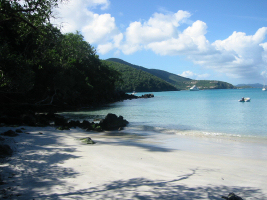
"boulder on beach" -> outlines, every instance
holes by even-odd
[[[87,138],[81,138],[80,140],[85,143],[88,144],[95,144],[95,142],[89,137],[85,137]]]
[[[5,158],[5,157],[10,156],[12,155],[13,151],[10,147],[9,145],[5,144],[0,144],[0,157]]]
[[[238,196],[233,193],[228,193],[230,194],[226,197],[227,196],[222,196],[223,199],[230,200],[244,200],[242,198]]]
[[[7,131],[3,133],[1,133],[1,135],[5,136],[14,137],[19,135],[15,132],[11,130],[10,130],[8,131]]]
[[[127,120],[123,119],[123,117],[121,116],[117,117],[117,115],[110,113],[104,118],[106,119],[101,120],[99,124],[104,130],[117,130],[121,128],[121,127],[125,127],[129,122]]]

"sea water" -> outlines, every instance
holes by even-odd
[[[127,128],[128,130],[141,129],[151,131],[164,130],[166,133],[171,132],[210,135],[221,135],[241,137],[250,137],[263,138],[267,139],[267,93],[258,88],[251,89],[223,89],[211,90],[189,91],[155,92],[153,93],[155,97],[147,99],[143,98],[123,101],[110,104],[95,110],[85,110],[77,112],[62,113],[71,119],[77,119],[81,120],[85,119],[90,120],[104,118],[108,113],[112,113],[123,116],[126,120],[130,122]],[[238,102],[243,97],[247,97],[251,98],[251,102]],[[140,96],[146,93],[136,93]]]
[[[129,123],[122,132],[124,134],[141,137],[143,139],[134,143],[139,147],[146,148],[150,151],[159,151],[184,150],[219,155],[241,157],[253,159],[262,159],[267,160],[267,93],[258,88],[252,89],[231,89],[188,91],[154,92],[154,98],[142,98],[117,102],[92,110],[83,110],[76,112],[66,112],[61,114],[71,119],[78,120],[100,121],[109,113],[123,116]],[[251,102],[238,102],[243,97],[247,97],[251,98]],[[142,145],[145,141],[151,145]],[[146,93],[138,93],[139,96]]]

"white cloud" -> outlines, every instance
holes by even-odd
[[[97,52],[101,54],[105,54],[114,49],[115,48],[119,48],[120,46],[120,44],[123,38],[123,34],[121,33],[118,34],[113,37],[113,41],[112,42],[108,42],[104,44],[99,44],[97,48]],[[115,54],[118,54],[118,50],[117,53]]]
[[[113,44],[109,42],[110,43],[108,43],[101,45],[102,44],[98,45],[97,50],[97,52],[101,54],[105,54],[110,51],[114,48]]]
[[[96,14],[89,14],[88,12],[88,17],[92,18],[91,19],[91,20],[87,22],[87,24],[81,28],[81,31],[84,36],[85,40],[89,42],[89,43],[93,43],[102,44],[107,42],[118,33],[117,27],[116,27],[115,23],[115,19],[109,14],[104,14],[100,15]]]
[[[184,55],[191,54],[197,54],[205,52],[208,52],[210,49],[210,45],[208,41],[206,39],[204,35],[206,32],[207,27],[205,23],[199,20],[195,22],[191,26],[186,29],[176,37],[172,37],[162,41],[158,42],[154,42],[147,45],[147,47],[156,53],[162,55],[173,55],[186,54]]]
[[[204,73],[206,74],[200,74],[192,73],[194,72],[187,70],[189,71],[185,71],[181,74],[178,75],[188,78],[199,80],[206,79],[210,77],[210,74]]]
[[[110,3],[109,0],[70,0],[65,2],[59,4],[58,8],[54,10],[54,12],[56,19],[52,19],[52,22],[61,26],[62,28],[62,32],[65,33],[79,31],[87,27],[87,28],[93,25],[97,22],[102,22],[101,26],[102,25],[106,25],[108,23],[102,23],[109,20],[110,21],[114,23],[115,19],[113,18],[108,14],[105,14],[102,18],[102,15],[94,14],[91,10],[96,7],[101,5],[101,9],[107,9]],[[95,28],[99,28],[99,26]],[[99,31],[94,31],[97,32]]]
[[[189,78],[194,78],[195,74],[191,71],[185,71],[181,74],[178,75]]]
[[[108,14],[95,14],[92,10],[99,6],[103,9],[107,9],[110,3],[109,0],[70,0],[65,3],[59,4],[59,8],[55,10],[58,18],[53,22],[62,25],[62,29],[61,29],[63,33],[71,32],[80,31],[86,41],[90,43],[98,46],[97,49],[99,53],[104,54],[119,46],[120,40],[124,37],[118,30],[115,23],[115,18]]]
[[[266,70],[267,54],[267,43],[264,42],[267,32],[267,27],[259,28],[254,35],[247,35],[243,32],[238,32],[234,31],[228,38],[210,43],[205,36],[209,27],[205,22],[198,20],[192,23],[186,29],[181,29],[181,24],[186,25],[191,15],[189,12],[180,10],[175,13],[166,13],[168,14],[157,13],[153,14],[148,20],[135,21],[129,24],[124,33],[120,32],[116,24],[115,18],[108,14],[97,14],[92,11],[96,8],[107,9],[110,3],[108,0],[71,0],[65,5],[61,5],[58,13],[62,18],[57,19],[57,23],[64,22],[63,32],[71,32],[80,31],[84,36],[85,40],[97,46],[98,53],[105,54],[112,50],[118,54],[121,52],[125,54],[132,54],[137,51],[150,50],[155,53],[163,56],[168,55],[177,56],[182,55],[196,64],[234,78],[242,78],[259,77],[261,71]],[[201,78],[201,75],[191,74],[191,76]],[[189,71],[184,73],[189,77]],[[202,77],[209,76],[204,74]]]
[[[263,27],[258,30],[254,35],[247,35],[242,32],[235,32],[225,40],[219,40],[215,41],[212,45],[217,52],[216,54],[207,55],[200,57],[202,58],[197,57],[193,58],[196,63],[202,60],[202,65],[226,74],[233,77],[239,78],[243,77],[246,78],[259,76],[259,72],[264,66],[265,62],[264,55],[266,55],[266,50],[263,48],[265,44],[261,44],[265,38],[267,31],[267,27]],[[219,63],[217,60],[219,57]]]
[[[108,0],[91,0],[91,2],[90,3],[95,6],[97,5],[101,5],[101,9],[104,10],[105,10],[109,7],[110,3],[110,1]]]
[[[129,45],[135,46],[139,46],[139,45],[143,47],[148,44],[154,42],[158,42],[174,37],[178,34],[178,32],[177,28],[184,19],[190,17],[190,15],[188,12],[179,10],[177,13],[165,15],[160,13],[156,13],[147,21],[143,23],[139,21],[132,22],[126,30],[125,36],[126,38],[126,43]]]

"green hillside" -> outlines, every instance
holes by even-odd
[[[176,86],[177,82],[190,81],[193,79],[186,78],[163,70],[154,69],[150,69],[143,67],[135,65],[132,64],[117,58],[109,58],[108,61],[111,61],[119,63],[126,65],[127,65],[136,69],[141,70],[142,70],[160,78]]]
[[[168,91],[177,91],[177,88],[172,85],[169,83],[151,74],[140,69],[137,69],[130,66],[123,64],[107,60],[102,62],[111,68],[116,70],[120,72],[122,81],[117,83],[117,88],[123,91],[128,92],[136,91],[137,92]]]
[[[137,70],[141,70],[157,77],[164,80],[165,81],[176,87],[177,90],[186,90],[195,85],[201,89],[231,89],[235,88],[233,85],[222,81],[210,80],[194,80],[177,75],[163,70],[153,69],[147,69],[147,68],[135,65],[132,64],[117,58],[110,58],[106,61],[110,61],[137,69]]]

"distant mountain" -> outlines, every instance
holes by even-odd
[[[183,77],[172,73],[167,72],[167,71],[155,69],[150,69],[143,67],[132,64],[117,58],[109,58],[108,61],[111,61],[119,63],[130,66],[136,69],[141,70],[142,70],[160,78],[174,85],[178,82],[189,81],[193,80],[192,79]]]
[[[109,60],[105,60],[101,62],[105,63],[108,66],[120,72],[121,73],[122,83],[117,83],[116,87],[123,91],[128,92],[134,92],[132,91],[141,92],[147,92],[168,91],[175,91],[179,90],[176,87],[162,79],[147,72],[143,70],[134,68],[130,66],[121,63],[115,62]]]
[[[116,58],[110,58],[105,61],[112,62],[113,62],[113,67],[114,67],[121,72],[123,71],[119,68],[119,64],[130,67],[126,71],[129,70],[136,69],[136,70],[145,72],[167,82],[176,88],[176,90],[186,90],[195,85],[201,89],[233,89],[234,87],[233,85],[222,81],[206,80],[193,80],[189,78],[187,78],[162,70],[154,69],[150,69],[140,66],[134,65],[123,60]],[[127,75],[123,74],[126,72],[125,71],[124,69],[122,74],[124,77],[124,81],[127,80],[126,82],[128,83],[129,78],[126,77],[132,73],[127,72]],[[117,67],[116,65],[117,62]]]
[[[254,83],[256,84],[239,84],[235,86],[238,87],[247,87],[258,88],[262,88],[263,86],[263,85],[259,83]]]

